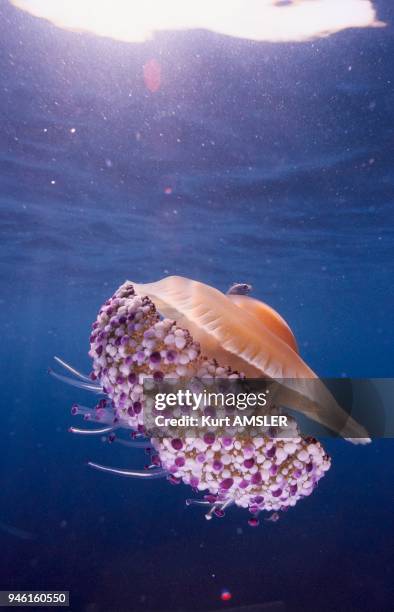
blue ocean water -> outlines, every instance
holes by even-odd
[[[384,611],[393,609],[392,440],[381,440],[362,448],[331,439],[324,442],[334,464],[315,492],[275,523],[265,523],[258,529],[248,528],[246,513],[235,509],[222,520],[206,522],[198,509],[184,507],[189,490],[160,481],[135,482],[90,471],[85,462],[90,459],[113,465],[143,467],[146,459],[140,452],[69,435],[72,402],[91,403],[88,393],[67,387],[47,377],[54,354],[88,372],[88,337],[99,307],[126,278],[144,283],[171,274],[186,275],[225,290],[235,281],[252,283],[255,295],[275,307],[291,323],[304,358],[321,376],[393,377],[394,350],[393,233],[393,10],[388,0],[377,3],[379,18],[387,22],[387,28],[350,30],[305,44],[268,44],[239,41],[206,32],[167,33],[139,46],[61,30],[0,2],[0,216],[0,298],[3,429],[1,460],[0,555],[0,589],[70,589],[73,610],[99,611],[146,610],[212,610],[277,601],[289,611]],[[153,94],[145,87],[141,67],[153,57],[162,67],[161,89]],[[231,602],[220,602],[223,587],[233,593]]]

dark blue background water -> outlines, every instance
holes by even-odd
[[[323,376],[393,376],[394,349],[393,312],[393,192],[394,46],[390,0],[378,3],[378,17],[390,23],[386,29],[350,30],[309,44],[257,44],[200,32],[160,36],[147,44],[133,45],[62,31],[0,2],[0,136],[1,226],[0,230],[2,418],[0,533],[0,588],[5,589],[70,589],[73,610],[209,610],[229,607],[219,600],[223,586],[231,590],[234,606],[282,600],[288,610],[387,611],[393,608],[393,442],[380,440],[364,448],[333,440],[324,443],[334,459],[332,468],[313,495],[288,512],[278,523],[248,529],[246,513],[235,509],[224,520],[207,522],[198,510],[183,507],[189,490],[162,482],[133,482],[90,471],[85,465],[87,458],[114,465],[142,467],[146,459],[138,452],[67,434],[72,401],[91,402],[89,395],[58,384],[45,374],[54,353],[88,371],[88,333],[99,306],[126,279],[144,282],[179,273],[225,289],[234,281],[252,282],[255,294],[276,307],[293,326],[305,359]],[[141,66],[154,57],[162,68],[162,88],[153,95],[144,85]]]

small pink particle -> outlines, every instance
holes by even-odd
[[[231,600],[232,596],[232,594],[227,589],[223,589],[221,593],[220,597],[222,601],[227,601]]]
[[[164,188],[164,194],[169,195],[171,195],[173,191],[171,187],[169,186],[168,186]]]
[[[161,67],[158,61],[153,58],[144,64],[143,69],[143,73],[144,81],[145,85],[150,92],[154,93],[159,91],[161,84]]]

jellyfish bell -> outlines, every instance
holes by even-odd
[[[177,321],[178,325],[188,330],[201,347],[204,355],[226,365],[250,378],[266,378],[279,380],[283,383],[277,389],[281,404],[292,408],[347,439],[356,442],[369,442],[368,434],[364,428],[353,420],[337,403],[327,388],[293,348],[295,341],[287,324],[277,313],[256,300],[251,302],[247,296],[225,295],[218,290],[203,283],[179,276],[170,276],[154,283],[142,284],[132,283],[137,294],[149,296],[162,316]]]
[[[222,431],[194,437],[181,434],[175,438],[165,434],[148,437],[146,417],[149,398],[146,393],[146,383],[174,380],[181,384],[192,380],[211,381],[238,380],[244,377],[315,376],[293,348],[294,342],[286,322],[276,313],[255,300],[241,304],[238,298],[249,299],[246,295],[226,295],[207,285],[179,277],[169,277],[156,283],[142,285],[126,281],[101,308],[92,329],[89,354],[93,361],[92,373],[88,377],[57,357],[57,361],[74,379],[53,373],[56,377],[97,394],[100,398],[93,408],[73,405],[72,413],[83,417],[87,428],[70,428],[73,433],[81,435],[107,435],[110,442],[119,442],[133,448],[149,449],[150,463],[144,471],[114,468],[90,461],[89,466],[101,471],[129,477],[147,479],[166,478],[173,484],[185,483],[197,492],[205,492],[204,499],[188,499],[188,505],[204,506],[207,518],[222,517],[229,506],[234,505],[248,509],[252,515],[249,523],[257,526],[259,513],[264,510],[276,512],[294,506],[301,498],[310,495],[330,465],[330,459],[317,439],[302,436],[295,420],[291,418],[292,438],[272,437],[267,431],[262,434],[228,433]],[[338,423],[325,413],[325,405],[298,392],[299,410],[334,428]],[[291,404],[296,394],[290,387],[276,399],[287,398]],[[124,439],[124,431],[131,433],[131,437]]]
[[[297,353],[299,352],[295,337],[290,327],[280,314],[276,312],[273,308],[263,302],[244,294],[235,294],[228,293],[227,296],[230,301],[236,305],[249,313],[253,316],[262,324],[289,346]]]

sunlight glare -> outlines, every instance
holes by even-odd
[[[301,41],[331,34],[350,27],[373,27],[385,25],[377,20],[372,0],[174,0],[11,0],[14,5],[39,17],[45,18],[60,27],[77,31],[85,31],[123,41],[140,42],[151,39],[156,31],[172,30],[204,29],[235,37],[260,41],[282,42],[289,41]]]

